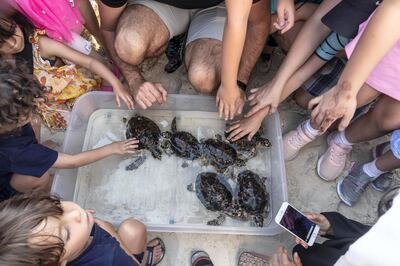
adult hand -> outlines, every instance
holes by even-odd
[[[229,89],[221,85],[218,90],[216,98],[216,104],[219,110],[220,117],[224,117],[225,120],[231,120],[237,115],[241,114],[246,98],[245,94],[236,84],[234,89]]]
[[[142,109],[146,109],[150,107],[155,103],[157,102],[160,104],[162,104],[166,102],[167,92],[161,84],[159,83],[143,82],[138,86],[134,86],[133,89],[133,96],[134,100]]]
[[[258,112],[262,109],[266,108],[266,115],[272,114],[276,111],[279,104],[281,93],[280,91],[273,87],[271,83],[269,83],[262,87],[250,90],[250,96],[248,97],[251,108],[245,117],[250,117]]]
[[[357,105],[357,96],[351,89],[350,84],[346,83],[342,83],[344,84],[337,85],[322,95],[313,99],[309,103],[309,109],[314,108],[311,114],[311,118],[313,122],[318,126],[321,133],[325,132],[336,120],[342,118],[338,128],[342,132],[349,124],[354,115]]]
[[[295,10],[294,1],[292,0],[279,0],[277,4],[277,20],[273,25],[283,34],[292,28],[294,24],[295,14]]]
[[[259,116],[258,113],[250,117],[244,118],[243,118],[230,124],[226,131],[230,134],[229,135],[227,139],[231,141],[236,141],[242,138],[247,135],[248,140],[251,140],[253,137],[258,131],[261,126],[264,117],[263,115]]]
[[[305,213],[305,216],[316,224],[320,227],[319,234],[320,235],[332,234],[331,229],[331,225],[329,221],[324,215],[317,213]],[[305,248],[307,249],[308,248],[308,244],[304,241],[298,238],[295,239],[296,244],[300,244],[301,245]]]
[[[279,246],[277,250],[273,256],[272,256],[270,264],[272,266],[302,266],[301,260],[300,259],[297,253],[294,253],[294,261],[292,262],[289,258],[289,257],[285,248],[281,246]]]

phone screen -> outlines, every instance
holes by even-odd
[[[316,225],[315,223],[310,220],[301,213],[289,205],[288,206],[280,222],[280,224],[286,228],[298,237],[308,243],[311,237],[313,232]]]

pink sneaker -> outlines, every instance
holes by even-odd
[[[291,131],[286,134],[283,138],[284,157],[285,161],[289,161],[294,159],[299,153],[302,148],[309,143],[315,139],[315,138],[308,136],[303,128],[303,126],[305,122],[302,122],[296,129]]]
[[[335,135],[330,135],[332,136],[328,136],[328,141],[329,147],[327,151],[319,158],[317,166],[317,172],[319,176],[323,179],[327,181],[332,181],[339,177],[344,170],[347,159],[347,155],[351,152],[352,148],[350,147],[344,147],[338,144],[333,141]]]

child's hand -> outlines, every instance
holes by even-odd
[[[281,92],[280,88],[275,86],[271,83],[268,83],[262,87],[253,89],[250,90],[250,95],[248,98],[251,108],[245,117],[249,117],[253,115],[262,109],[267,108],[268,110],[267,115],[274,113],[277,109],[280,102]]]
[[[230,133],[228,137],[228,140],[233,141],[239,140],[240,139],[247,135],[248,135],[248,140],[251,140],[252,138],[258,131],[261,126],[264,117],[265,116],[261,115],[261,110],[260,113],[257,113],[251,117],[243,118],[240,120],[233,123],[228,127],[227,132]]]
[[[109,148],[111,149],[113,155],[114,154],[121,154],[119,155],[128,154],[134,154],[136,151],[139,145],[139,140],[138,140],[134,138],[124,141],[120,141],[109,144]]]
[[[246,98],[245,94],[237,85],[233,88],[227,88],[221,85],[218,90],[216,98],[216,104],[219,110],[220,117],[224,117],[225,120],[231,120],[237,115],[241,114]]]
[[[123,100],[130,110],[134,108],[134,104],[132,96],[131,96],[127,90],[119,80],[114,87],[113,85],[116,101],[119,108],[121,99]]]

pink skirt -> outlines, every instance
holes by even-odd
[[[79,0],[9,0],[13,5],[33,23],[36,28],[45,30],[47,35],[51,38],[62,42],[71,43],[74,38],[72,33],[80,34],[83,29],[84,20],[80,14],[78,4]]]
[[[400,101],[400,41],[398,41],[391,49],[382,59],[370,74],[366,82],[370,86],[376,90],[399,101]],[[349,59],[353,51],[364,31],[370,20],[373,15],[373,13],[368,20],[360,25],[358,34],[346,47],[346,52]]]

